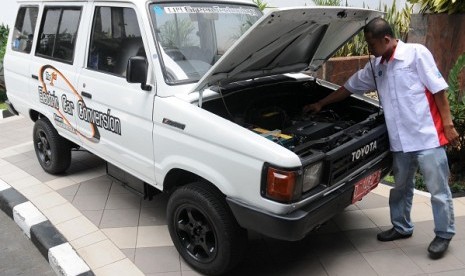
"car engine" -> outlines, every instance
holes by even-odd
[[[303,113],[303,105],[315,102],[331,93],[331,89],[320,86],[315,82],[296,83],[284,83],[280,86],[275,84],[272,90],[266,85],[260,87],[229,91],[224,90],[223,98],[206,102],[204,108],[230,120],[300,155],[304,152],[314,151],[327,152],[351,140],[362,136],[378,126],[384,123],[382,116],[379,116],[379,108],[373,104],[351,97],[341,102],[330,105],[326,107],[317,114]]]

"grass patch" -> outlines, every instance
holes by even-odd
[[[7,105],[5,103],[1,102],[0,103],[0,110],[3,109],[7,109]]]
[[[392,184],[396,181],[394,181],[394,176],[392,174],[388,174],[383,180],[388,183],[391,184]]]

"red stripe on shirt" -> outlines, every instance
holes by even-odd
[[[445,135],[441,116],[440,115],[439,110],[437,106],[435,101],[434,96],[428,89],[425,89],[425,94],[427,98],[428,101],[431,114],[437,133],[440,145],[442,146],[448,144],[448,141]]]

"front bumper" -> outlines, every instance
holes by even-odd
[[[244,228],[249,229],[270,237],[282,240],[295,241],[304,238],[311,230],[327,221],[337,214],[341,212],[352,203],[352,199],[355,183],[364,177],[369,175],[377,170],[381,170],[382,178],[390,172],[392,164],[392,159],[390,153],[379,162],[343,185],[333,192],[325,196],[319,198],[291,213],[281,215],[268,213],[237,201],[227,197],[227,201],[238,223]]]

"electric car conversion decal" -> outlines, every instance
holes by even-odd
[[[39,102],[55,109],[54,118],[55,123],[60,127],[84,138],[91,142],[96,143],[100,142],[100,135],[99,128],[103,129],[116,134],[121,135],[121,120],[117,117],[111,115],[111,108],[104,112],[87,107],[85,102],[81,95],[76,90],[66,77],[57,69],[51,65],[43,65],[39,71],[39,84],[38,88]],[[84,134],[73,126],[65,115],[74,116],[77,111],[77,118],[88,123],[90,128],[90,135]],[[75,99],[68,99],[68,95],[64,93],[61,95],[56,95],[56,92],[52,88],[55,82],[60,79],[65,82],[67,86],[74,95]]]

